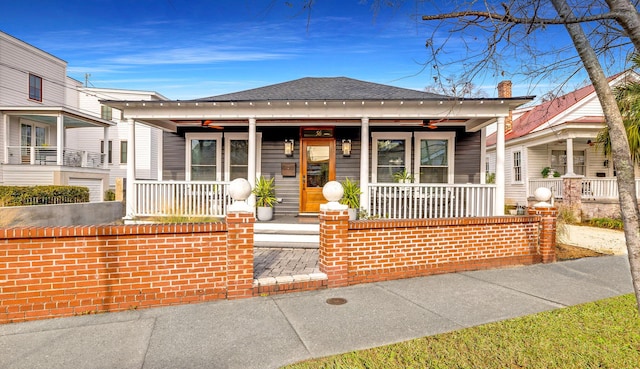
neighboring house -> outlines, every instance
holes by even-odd
[[[106,100],[102,104],[122,111],[131,131],[135,131],[138,123],[163,129],[161,175],[157,181],[128,180],[127,185],[127,219],[176,212],[201,215],[224,215],[229,200],[225,190],[230,180],[246,177],[253,186],[258,176],[275,178],[276,196],[282,199],[276,207],[276,215],[316,214],[323,202],[322,187],[327,181],[348,178],[359,181],[363,191],[361,207],[371,215],[392,218],[491,215],[501,213],[504,185],[484,184],[485,164],[485,127],[497,121],[501,126],[512,109],[530,101],[531,97],[462,99],[346,78],[305,78],[250,90],[193,100],[158,101]],[[394,183],[394,173],[407,170],[415,179],[413,184]],[[138,150],[136,141],[129,144],[130,158]],[[135,179],[130,165],[128,179]]]
[[[591,206],[584,205],[582,211],[587,217],[616,215],[618,202],[617,187],[615,176],[615,169],[610,158],[604,156],[601,149],[596,144],[596,135],[606,126],[601,106],[592,85],[590,85],[534,106],[513,111],[512,123],[505,130],[505,152],[504,159],[505,185],[505,205],[525,205],[532,200],[534,191],[539,187],[548,187],[552,189],[556,198],[562,199],[567,197],[565,189],[571,180],[578,181],[578,196],[591,202]],[[496,147],[497,137],[495,133],[487,137],[487,158],[486,169],[488,173],[496,172]],[[640,76],[631,70],[609,78],[610,86],[619,86],[629,79],[637,80]]]
[[[144,101],[162,101],[168,99],[156,92],[148,91],[81,87],[79,92],[80,98],[79,102],[81,111],[100,116],[104,119],[114,122],[116,126],[108,127],[106,146],[104,142],[105,133],[102,128],[86,128],[70,131],[68,135],[68,140],[74,142],[79,150],[98,151],[105,154],[106,166],[110,171],[109,187],[114,189],[117,178],[126,178],[127,170],[127,151],[129,139],[129,129],[126,121],[122,117],[122,111],[101,104],[100,100],[110,99]],[[159,179],[159,151],[162,134],[161,130],[144,125],[138,124],[135,131],[137,147],[136,156],[136,178],[145,179]]]
[[[0,32],[0,185],[77,185],[89,187],[91,201],[101,201],[108,186],[109,171],[104,164],[104,155],[98,151],[80,150],[69,138],[74,130],[83,127],[110,127],[115,123],[97,116],[81,111],[79,107],[79,91],[81,83],[67,76],[67,62],[7,34]]]

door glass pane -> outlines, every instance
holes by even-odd
[[[230,181],[238,178],[247,178],[248,172],[248,140],[230,140],[230,148],[229,146],[230,154]]]
[[[197,181],[198,180],[207,180],[211,181],[216,180],[216,151],[217,140],[201,140],[195,139],[191,141],[191,180]]]
[[[43,127],[35,127],[36,139],[36,146],[43,146],[46,142],[46,129]]]
[[[32,138],[32,127],[29,125],[22,124],[21,127],[21,146],[32,146],[31,142]]]
[[[377,182],[393,182],[393,174],[402,170],[405,169],[405,164],[404,160],[405,156],[405,140],[379,140],[377,143],[378,167],[377,168]]]
[[[329,180],[330,147],[331,146],[307,146],[307,166],[306,170],[307,180],[307,187],[323,187]]]

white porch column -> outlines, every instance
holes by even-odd
[[[256,133],[256,118],[249,118],[248,139],[248,177],[247,179],[252,189],[255,188],[256,180],[256,174],[257,161],[256,154],[257,150],[256,148],[257,144]],[[253,208],[255,207],[255,195],[251,194],[247,201],[249,205]]]
[[[57,114],[57,123],[56,127],[57,131],[57,146],[56,157],[57,155],[56,164],[60,166],[64,165],[64,149],[65,145],[64,134],[64,119],[62,114]]]
[[[496,193],[494,215],[504,215],[505,191],[505,173],[504,169],[505,155],[505,117],[497,117],[496,148],[496,171],[495,175]]]
[[[566,156],[567,154],[566,172],[563,174],[573,176],[575,175],[574,170],[573,144],[573,139],[571,138],[567,138],[566,143]]]
[[[486,166],[486,127],[481,129],[481,142],[480,165],[480,183],[482,184],[486,184],[486,171],[487,173]]]
[[[8,150],[9,142],[9,119],[7,114],[3,112],[2,117],[2,122],[3,144],[3,158],[2,163],[5,164],[9,164],[9,148]]]
[[[360,166],[360,186],[362,194],[360,196],[360,206],[363,210],[368,211],[369,207],[368,190],[369,162],[369,117],[361,117],[361,137]]]
[[[126,189],[126,208],[125,219],[134,219],[135,215],[135,210],[136,196],[134,183],[136,174],[136,164],[135,159],[136,155],[135,150],[136,150],[135,139],[135,120],[131,119],[127,119],[128,129],[127,154]]]

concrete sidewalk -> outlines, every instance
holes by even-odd
[[[608,256],[531,266],[448,274],[317,291],[231,301],[221,301],[182,306],[0,325],[0,368],[274,368],[305,359],[373,347],[596,300],[633,292],[627,258],[623,256]],[[344,298],[348,303],[341,305],[327,304],[328,298]]]

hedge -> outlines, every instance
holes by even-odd
[[[0,206],[16,206],[39,205],[53,204],[74,203],[89,202],[89,190],[87,187],[75,186],[0,186]]]

